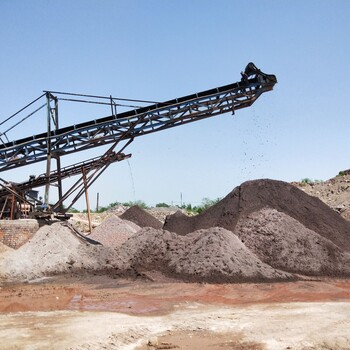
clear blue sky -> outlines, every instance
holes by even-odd
[[[100,205],[116,201],[143,200],[152,205],[160,202],[179,203],[181,192],[185,203],[198,203],[205,197],[214,198],[224,196],[236,186],[249,179],[270,178],[288,181],[299,180],[306,177],[325,180],[350,167],[350,89],[348,68],[350,61],[350,1],[344,0],[293,1],[163,0],[76,1],[0,0],[0,121],[41,94],[43,90],[65,91],[162,101],[234,82],[240,79],[240,71],[252,60],[263,72],[276,74],[278,81],[275,90],[261,96],[254,106],[237,112],[235,116],[228,114],[136,139],[129,149],[133,156],[130,161],[112,165],[90,190],[91,201],[94,208],[96,192],[100,192]],[[68,105],[60,109],[61,125],[68,125],[110,114],[109,110],[98,112],[91,108]],[[32,173],[45,172],[45,163],[40,163],[31,168],[24,168],[0,174],[7,180],[24,181]],[[45,131],[45,115],[21,127],[12,135],[12,139]],[[96,150],[75,155],[70,161],[86,159],[104,152]],[[85,207],[82,200],[77,207]]]

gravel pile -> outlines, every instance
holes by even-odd
[[[124,244],[119,254],[123,254],[125,260],[129,259],[129,264],[139,270],[158,270],[170,277],[175,277],[184,280],[214,282],[218,283],[229,282],[280,280],[293,279],[292,275],[275,269],[264,263],[243,244],[232,232],[217,227],[198,231],[185,236],[180,236],[175,233],[151,228],[144,228]]]
[[[111,215],[100,224],[100,225],[96,227],[88,237],[99,242],[105,246],[112,247],[119,247],[132,236],[141,228],[134,223],[126,220],[123,220],[115,215]]]
[[[162,223],[150,214],[138,206],[133,206],[126,210],[120,217],[121,219],[126,220],[133,222],[139,226],[142,227],[151,227],[157,229],[161,229],[163,225],[162,224]]]

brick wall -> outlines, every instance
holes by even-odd
[[[31,219],[21,219],[19,220],[0,220],[0,242],[8,246],[16,249],[25,243],[37,232],[39,228],[39,224],[37,220]]]

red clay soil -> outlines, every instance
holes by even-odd
[[[168,216],[165,222],[163,229],[174,232],[181,235],[185,235],[196,230],[218,226],[224,228],[233,232],[239,219],[243,218],[254,212],[266,207],[272,208],[284,213],[298,221],[307,228],[317,233],[332,242],[346,251],[350,251],[350,224],[337,213],[320,200],[305,193],[301,190],[288,183],[280,181],[267,179],[248,181],[237,187],[223,199],[215,205],[197,216],[192,217],[176,214]]]
[[[152,283],[139,280],[134,281],[128,280],[117,280],[104,276],[96,276],[80,280],[65,276],[52,282],[36,284],[24,284],[3,286],[0,290],[0,313],[32,311],[74,310],[87,311],[112,311],[138,315],[161,315],[175,309],[175,304],[193,302],[216,305],[246,305],[260,303],[342,301],[350,301],[350,280],[328,280],[257,284],[204,284],[173,282],[160,282]]]
[[[161,229],[162,227],[162,223],[150,214],[138,206],[132,206],[121,215],[120,218],[124,220],[128,220],[135,223],[136,224],[141,227],[151,227],[157,229]]]

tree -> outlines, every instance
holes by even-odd
[[[167,204],[163,202],[161,203],[156,204],[156,207],[159,207],[167,208],[171,207]]]

